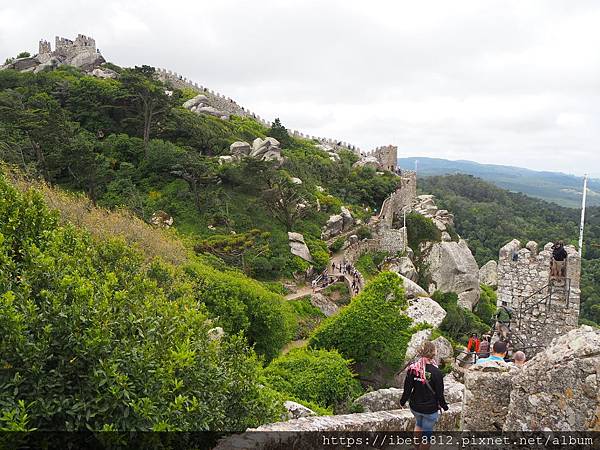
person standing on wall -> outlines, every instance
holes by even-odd
[[[566,274],[566,260],[568,255],[564,247],[563,241],[557,241],[552,247],[552,252],[551,274],[550,278],[553,279],[564,278]]]
[[[442,411],[448,411],[448,406],[444,397],[444,384],[442,374],[435,361],[436,347],[431,341],[426,341],[418,352],[419,359],[409,366],[404,384],[404,390],[400,402],[403,407],[408,400],[411,411],[415,417],[415,438],[421,443],[417,448],[421,450],[429,449],[430,445],[429,440],[432,435],[433,429]],[[423,436],[427,439],[422,440]]]

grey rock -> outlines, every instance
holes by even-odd
[[[194,97],[184,102],[182,106],[187,109],[192,109],[192,108],[201,104],[208,104],[208,97],[203,94],[199,94]]]
[[[419,297],[427,297],[430,295],[416,283],[411,280],[400,274],[396,274],[402,279],[406,297],[408,299],[413,299]]]
[[[342,233],[343,229],[343,217],[340,215],[331,215],[323,229],[322,234],[322,239],[327,240],[338,235]]]
[[[225,334],[225,333],[222,327],[214,327],[208,331],[208,336],[210,340],[220,340]]]
[[[348,209],[346,207],[342,206],[340,215],[341,215],[343,222],[342,227],[343,231],[346,231],[350,229],[354,224],[354,219],[352,215]]]
[[[287,420],[297,419],[307,417],[318,416],[314,411],[299,403],[292,401],[285,401],[284,406],[287,411]]]
[[[335,303],[328,299],[325,295],[318,293],[311,294],[310,301],[312,305],[319,309],[325,316],[330,317],[338,312],[339,308]]]
[[[240,157],[249,155],[251,151],[251,148],[249,143],[242,141],[236,141],[230,145],[230,150],[231,154]]]
[[[479,280],[480,284],[489,285],[487,286],[497,287],[498,283],[498,273],[497,275],[498,265],[495,260],[490,260],[480,268],[479,273]]]
[[[430,298],[426,297],[418,297],[409,301],[409,306],[405,312],[405,314],[413,320],[413,324],[427,323],[434,327],[438,327],[446,316],[446,311],[436,302]]]
[[[584,431],[597,430],[600,426],[600,391],[597,384],[600,379],[600,330],[587,326],[582,326],[554,339],[550,346],[527,362],[514,378],[509,407],[504,426],[504,431],[540,430],[545,428],[564,431]]]
[[[118,78],[118,73],[113,70],[106,68],[102,68],[98,67],[94,69],[93,69],[91,73],[93,76],[104,79],[114,79]]]
[[[371,412],[392,410],[401,409],[400,400],[403,393],[403,389],[395,388],[385,388],[370,392],[369,392],[361,396],[354,400],[354,404],[362,406],[364,412]]]
[[[465,386],[461,383],[455,379],[455,377],[450,374],[443,378],[444,384],[444,395],[445,399],[448,404],[457,403],[462,403],[463,399]]]
[[[305,242],[302,234],[292,232],[288,232],[288,237],[291,253],[309,262],[313,260],[309,250]]]
[[[480,293],[479,288],[479,269],[475,260],[466,242],[462,239],[458,242],[437,242],[432,244],[425,261],[429,264],[429,270],[431,277],[436,289],[446,292],[457,292],[459,299],[459,304],[464,307],[471,309],[479,300]]]

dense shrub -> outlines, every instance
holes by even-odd
[[[458,295],[453,292],[444,293],[437,291],[430,297],[436,301],[445,309],[447,313],[439,328],[446,336],[466,346],[469,336],[473,333],[482,334],[490,330],[490,326],[482,321],[480,318],[471,311],[458,305]]]
[[[214,273],[204,277],[208,284],[194,284],[188,279],[179,280],[179,270],[167,263],[156,263],[146,267],[140,254],[132,250],[121,240],[109,239],[97,243],[89,235],[70,226],[60,227],[56,215],[47,211],[39,194],[31,192],[22,195],[0,178],[0,359],[0,409],[22,416],[24,406],[29,416],[28,427],[53,430],[106,429],[129,430],[239,430],[277,419],[282,411],[274,392],[261,386],[261,365],[241,335],[231,335],[212,342],[207,333],[212,326],[206,308],[196,299],[197,289],[206,289],[212,275],[212,287],[233,283],[234,277],[219,279]],[[242,283],[228,294],[244,296]],[[256,333],[270,334],[266,321]],[[3,421],[14,422],[8,414]],[[265,312],[260,307],[255,313],[261,315]]]
[[[317,327],[320,322],[325,318],[325,315],[317,308],[311,304],[310,297],[306,297],[289,301],[287,303],[291,306],[295,313],[298,325],[296,330],[295,339],[306,339],[312,330]]]
[[[411,319],[401,313],[406,303],[402,281],[395,273],[382,273],[372,280],[359,295],[337,314],[327,319],[316,329],[309,342],[310,346],[315,348],[336,349],[345,357],[359,363],[367,371],[383,365],[393,370],[399,368],[403,361],[411,333],[409,329],[411,324]]]
[[[282,394],[295,398],[300,402],[305,401],[313,402],[323,407],[337,407],[360,395],[361,389],[359,384],[349,367],[350,361],[342,357],[337,351],[302,349],[294,349],[288,353],[275,359],[265,370],[265,375],[268,385]]]
[[[418,252],[420,243],[426,241],[440,241],[441,237],[441,232],[435,225],[432,219],[426,217],[418,213],[412,212],[406,215],[406,219],[408,245],[416,252]]]
[[[482,322],[490,326],[494,325],[494,321],[493,317],[496,311],[497,300],[497,296],[496,292],[492,287],[485,285],[481,285],[480,295],[480,299],[475,308],[475,314],[480,318]]]
[[[345,239],[342,237],[338,237],[329,248],[332,253],[336,253],[341,250],[345,242]]]
[[[366,280],[369,280],[379,273],[380,267],[386,257],[390,253],[383,251],[375,251],[371,252],[367,252],[361,255],[358,259],[355,264],[357,270],[359,270]]]
[[[366,239],[370,239],[372,236],[371,229],[368,227],[363,225],[358,228],[356,234],[360,241],[361,240]]]

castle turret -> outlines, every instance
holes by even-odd
[[[553,338],[566,333],[578,326],[580,299],[580,287],[581,259],[576,249],[572,246],[565,246],[568,255],[566,265],[566,277],[550,280],[550,273],[552,258],[552,243],[546,244],[543,250],[538,253],[538,245],[531,240],[524,248],[519,240],[514,240],[503,246],[499,253],[498,274],[498,307],[504,303],[515,311],[511,321],[511,332],[515,338],[515,347],[540,346],[532,349],[529,353],[536,353],[549,344]]]

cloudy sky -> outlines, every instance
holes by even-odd
[[[36,52],[40,37],[53,41],[55,34],[72,38],[79,33],[93,36],[106,59],[124,66],[147,64],[170,69],[230,97],[265,118],[280,117],[285,126],[314,135],[346,140],[364,149],[391,143],[399,147],[399,156],[425,156],[521,166],[541,170],[557,170],[580,175],[587,172],[600,178],[600,2],[593,0],[472,0],[440,1],[314,0],[124,1],[0,0],[0,57],[4,58],[25,50]]]

